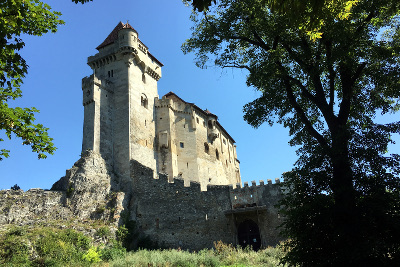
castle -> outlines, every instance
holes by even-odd
[[[88,64],[93,70],[93,74],[89,77],[85,77],[82,82],[84,113],[84,128],[82,150],[91,150],[100,153],[105,159],[110,158],[114,166],[114,171],[122,177],[129,177],[129,160],[135,160],[159,173],[167,173],[170,180],[174,177],[181,177],[187,185],[192,181],[199,182],[204,191],[207,184],[222,185],[241,183],[239,167],[236,151],[235,142],[218,121],[216,116],[207,110],[203,110],[191,103],[186,102],[171,92],[159,99],[157,87],[157,82],[161,77],[161,69],[163,64],[152,55],[138,37],[138,33],[131,25],[120,22],[103,42],[97,47],[98,53],[88,58]]]
[[[159,99],[157,86],[163,64],[152,55],[138,37],[138,33],[131,25],[120,22],[98,48],[98,53],[88,58],[88,64],[94,72],[91,76],[83,78],[82,83],[84,114],[82,157],[59,181],[54,184],[51,191],[30,190],[23,194],[8,190],[0,193],[0,209],[4,199],[16,199],[14,206],[9,204],[8,213],[0,213],[0,224],[30,221],[39,213],[49,218],[66,219],[74,216],[81,219],[106,219],[121,225],[121,213],[129,214],[129,220],[134,220],[140,232],[164,247],[191,249],[200,249],[213,246],[214,240],[241,246],[251,245],[256,249],[270,245],[276,245],[281,239],[277,228],[282,222],[276,206],[282,194],[278,178],[273,185],[272,181],[241,185],[240,169],[234,140],[217,120],[217,116],[183,100],[171,91]]]

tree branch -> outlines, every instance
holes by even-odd
[[[311,136],[315,138],[322,147],[328,153],[330,148],[323,136],[316,131],[311,123],[307,117],[304,111],[301,107],[297,102],[294,95],[289,79],[288,80],[289,76],[285,76],[287,77],[284,77],[284,81],[285,87],[289,102],[293,107],[298,115],[305,126],[306,129]]]
[[[248,66],[244,65],[238,65],[235,64],[231,65],[225,65],[220,67],[225,68],[227,67],[230,68],[248,69],[246,70],[250,71],[250,68]]]
[[[328,41],[324,41],[324,42],[326,49],[326,58],[327,66],[329,74],[328,76],[329,82],[329,108],[333,114],[333,107],[335,99],[335,93],[334,95],[335,89],[335,84],[336,72],[334,71],[332,59],[332,44],[330,40],[326,40]]]

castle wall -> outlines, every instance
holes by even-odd
[[[183,178],[187,186],[190,181],[200,182],[202,190],[206,190],[207,184],[222,185],[226,185],[240,183],[240,179],[239,164],[236,158],[236,151],[232,141],[218,125],[215,125],[215,119],[213,116],[214,125],[212,129],[208,126],[209,117],[200,112],[196,111],[192,104],[186,103],[182,101],[174,95],[169,95],[165,98],[155,100],[155,110],[156,130],[159,136],[161,135],[167,138],[166,144],[159,143],[158,148],[159,154],[158,169],[163,173],[168,174],[170,180],[174,177],[178,177]],[[210,131],[215,134],[215,138],[210,138]],[[205,146],[209,147],[207,152]]]
[[[208,185],[205,191],[201,191],[200,184],[192,181],[187,187],[182,179],[173,179],[171,184],[166,175],[158,174],[159,179],[154,179],[154,170],[132,160],[130,164],[130,180],[132,191],[128,194],[112,191],[116,186],[117,181],[110,165],[99,153],[87,151],[52,189],[61,191],[48,191],[40,189],[32,189],[25,192],[21,190],[6,190],[0,191],[0,229],[10,224],[27,225],[44,224],[49,223],[61,226],[70,223],[76,225],[94,220],[100,220],[107,223],[114,227],[123,222],[120,215],[122,211],[129,211],[131,218],[137,222],[138,230],[163,247],[197,250],[213,247],[214,240],[238,245],[238,228],[241,223],[250,219],[258,225],[263,246],[276,245],[281,239],[277,227],[282,221],[276,209],[275,205],[282,195],[279,186],[270,182],[265,185],[261,182],[257,187],[254,182],[251,187],[246,184],[243,188],[221,185]]]
[[[184,187],[184,181],[180,179],[174,179],[173,183],[168,182],[168,178],[164,175],[159,174],[159,179],[152,179],[152,170],[147,168],[136,162],[132,162],[132,178],[134,182],[134,191],[131,212],[144,234],[149,235],[152,240],[156,240],[158,244],[167,247],[199,250],[203,248],[211,248],[213,245],[213,241],[221,240],[227,243],[233,243],[234,239],[231,222],[224,214],[224,210],[230,209],[230,198],[228,186],[215,186],[205,191],[201,191],[199,183],[191,182],[189,187]]]
[[[282,222],[274,206],[281,197],[279,186],[274,184],[246,186],[242,188],[234,188],[230,186],[207,185],[207,191],[201,191],[200,184],[192,181],[187,187],[182,179],[173,179],[172,184],[165,175],[159,174],[159,179],[153,179],[153,171],[137,162],[131,161],[131,176],[134,186],[130,208],[132,219],[137,221],[139,229],[153,240],[157,241],[159,245],[172,248],[179,248],[197,250],[204,248],[211,248],[214,241],[221,241],[235,245],[238,245],[237,227],[246,220],[253,220],[259,227],[263,246],[275,245],[282,239],[277,228]]]

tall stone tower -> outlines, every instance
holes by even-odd
[[[121,187],[128,181],[130,172],[130,161],[135,160],[148,167],[157,170],[156,158],[157,151],[154,147],[155,138],[154,107],[154,98],[158,99],[157,82],[161,77],[161,69],[163,65],[149,52],[147,47],[139,40],[137,31],[131,25],[120,22],[103,42],[97,47],[98,53],[88,58],[88,64],[94,72],[91,76],[83,78],[82,82],[84,113],[84,122],[82,151],[89,149],[98,152],[113,165],[115,173],[120,177]]]

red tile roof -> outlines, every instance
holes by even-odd
[[[98,50],[104,47],[113,43],[114,43],[114,41],[118,39],[118,32],[122,29],[128,28],[134,30],[137,34],[137,31],[128,23],[125,24],[121,22],[120,21],[117,25],[107,37],[96,49]]]

